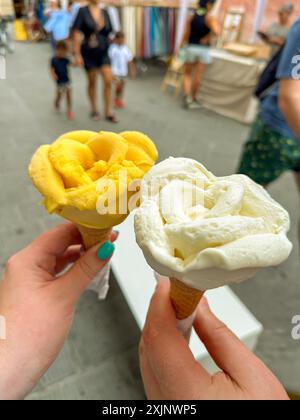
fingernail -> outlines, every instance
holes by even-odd
[[[209,308],[209,304],[207,298],[204,296],[203,296],[200,301],[200,305],[199,303],[200,308]]]
[[[113,254],[115,250],[115,245],[112,243],[108,241],[106,241],[106,242],[102,244],[98,250],[97,255],[100,260],[104,261],[111,257]]]

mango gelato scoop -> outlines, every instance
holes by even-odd
[[[75,131],[60,136],[52,145],[41,146],[35,153],[29,166],[29,174],[34,184],[44,198],[43,203],[50,214],[54,213],[86,229],[107,231],[124,221],[129,213],[128,206],[122,208],[122,212],[118,211],[121,197],[129,201],[134,192],[128,190],[133,181],[142,179],[155,163],[158,157],[157,149],[149,137],[139,132],[124,132],[120,134],[109,132]],[[111,189],[115,199],[115,211],[105,214],[97,210],[97,203],[110,192]]]

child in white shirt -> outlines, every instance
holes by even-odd
[[[124,33],[120,31],[115,36],[114,43],[110,46],[109,51],[109,55],[111,62],[113,75],[116,88],[114,104],[116,108],[126,108],[123,100],[124,96],[125,84],[126,79],[130,69],[131,77],[135,79],[135,68],[133,58],[134,60],[133,54],[125,43],[125,37]]]

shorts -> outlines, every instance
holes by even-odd
[[[68,82],[64,83],[57,83],[57,88],[59,92],[60,93],[64,93],[71,89],[71,82]]]
[[[271,183],[281,176],[286,171],[291,170],[295,172],[300,172],[300,141],[296,139],[285,137],[276,132],[266,125],[261,116],[259,116],[252,127],[249,140],[244,147],[238,172],[239,173],[247,175],[259,184],[265,186]]]
[[[83,49],[82,52],[82,58],[83,56],[85,70],[88,72],[95,69],[99,69],[104,66],[110,66],[111,62],[107,51],[105,51],[97,49]]]
[[[113,75],[113,81],[116,83],[125,83],[127,78],[126,76],[119,76]]]
[[[198,45],[190,44],[184,49],[183,59],[185,63],[196,63],[211,64],[212,62],[211,51],[210,47]]]

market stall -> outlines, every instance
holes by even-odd
[[[213,60],[211,65],[207,66],[202,84],[200,96],[205,107],[225,116],[229,117],[244,123],[250,123],[254,120],[257,109],[257,100],[252,96],[259,77],[264,67],[264,63],[253,58],[241,57],[222,50],[212,50]]]

